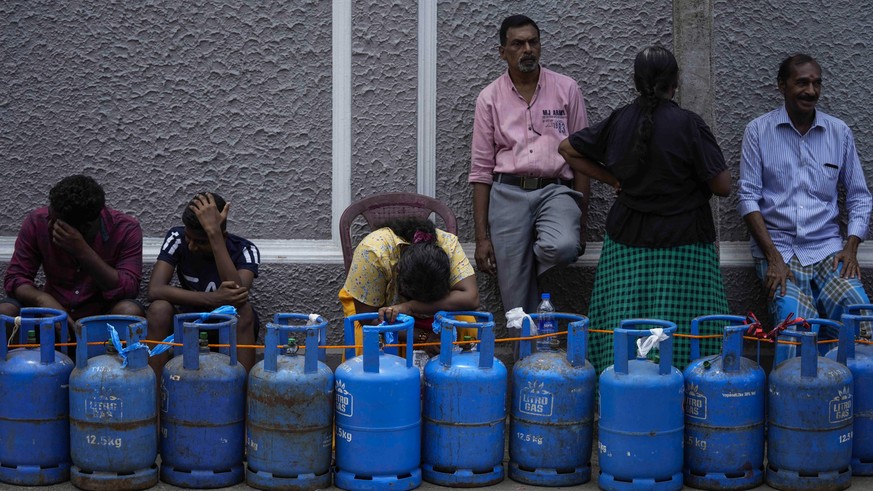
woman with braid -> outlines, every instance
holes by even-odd
[[[616,110],[604,121],[575,133],[561,143],[558,149],[572,168],[615,188],[616,198],[608,214],[602,252],[596,273],[589,313],[591,329],[613,330],[625,318],[653,318],[676,322],[681,333],[689,333],[691,319],[701,315],[729,313],[715,246],[716,232],[709,202],[711,195],[728,196],[731,186],[731,179],[721,151],[712,133],[699,115],[679,107],[672,99],[678,86],[678,65],[671,52],[661,47],[649,47],[638,53],[634,63],[634,82],[640,96],[632,103]],[[613,363],[613,340],[611,335],[593,334],[589,357],[599,372]],[[674,364],[681,369],[689,363],[689,339],[674,338]],[[720,350],[721,339],[702,339],[701,346],[704,356]],[[710,328],[710,333],[720,332],[720,328]]]
[[[432,329],[433,315],[440,310],[449,311],[476,310],[479,305],[478,289],[474,271],[456,236],[435,228],[431,221],[419,219],[400,219],[389,223],[367,235],[356,248],[345,283],[339,294],[345,316],[369,312],[378,312],[380,321],[393,322],[401,312],[415,318],[416,342],[430,342],[438,340]],[[356,344],[362,344],[361,329],[356,326]]]

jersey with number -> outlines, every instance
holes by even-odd
[[[169,230],[162,244],[158,259],[174,266],[181,287],[187,290],[206,292],[216,291],[222,282],[213,256],[204,254],[194,254],[188,248],[184,232],[184,227],[180,226]],[[257,278],[260,255],[258,248],[248,240],[228,233],[225,242],[229,254],[237,269],[249,269]]]

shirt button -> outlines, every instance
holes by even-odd
[[[79,294],[79,290],[77,290],[74,292],[77,296]]]
[[[532,148],[530,151],[529,149],[529,153],[533,153],[533,152]]]

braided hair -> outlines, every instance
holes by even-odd
[[[424,302],[432,302],[446,297],[450,290],[450,277],[451,267],[448,255],[436,242],[437,238],[435,226],[430,220],[407,218],[392,221],[384,225],[410,244],[402,249],[397,267],[397,279],[398,293],[406,299]]]
[[[673,54],[663,47],[653,46],[645,49],[638,53],[634,62],[634,80],[636,88],[640,95],[640,101],[642,108],[642,118],[632,151],[639,161],[643,160],[647,152],[651,138],[653,126],[653,115],[658,106],[663,99],[669,99],[672,91],[678,86],[678,64]]]

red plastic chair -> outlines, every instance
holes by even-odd
[[[355,220],[358,216],[363,216],[371,231],[377,229],[392,219],[411,217],[426,219],[435,214],[441,218],[445,225],[437,227],[449,233],[457,235],[457,219],[449,207],[437,199],[421,194],[406,192],[393,192],[391,193],[382,193],[363,198],[353,203],[346,208],[340,217],[339,228],[340,238],[346,273],[350,267],[354,250],[352,242],[352,227]]]

